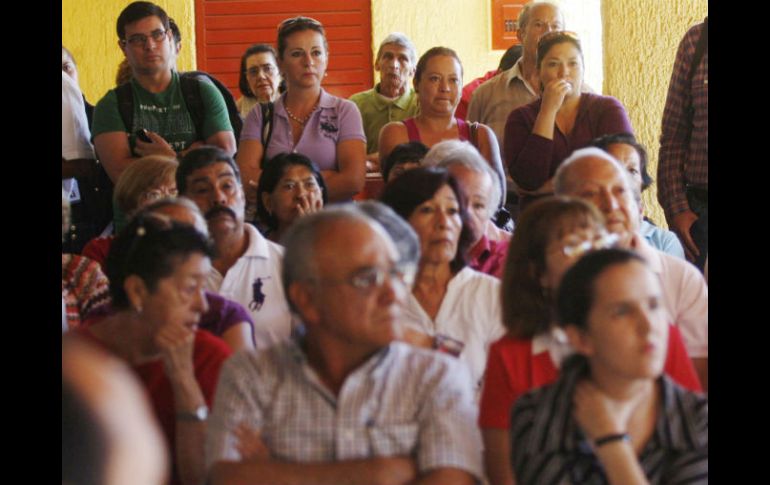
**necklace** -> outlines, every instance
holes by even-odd
[[[290,118],[298,123],[302,126],[304,126],[318,107],[318,102],[312,109],[305,117],[303,120],[293,114],[289,109],[287,105],[284,105],[285,110]]]

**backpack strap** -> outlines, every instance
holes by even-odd
[[[704,25],[698,40],[691,64],[688,76],[688,85],[691,84],[697,69],[708,47],[708,31],[707,16],[704,21]]]
[[[200,91],[200,81],[192,76],[179,75],[179,78],[181,91],[188,111],[192,120],[195,131],[196,139],[203,140],[203,132],[204,110],[203,103]]]
[[[260,103],[260,106],[262,118],[262,122],[261,141],[263,149],[262,158],[260,162],[260,168],[262,169],[267,159],[267,150],[272,135],[273,125],[274,105],[272,101],[267,103]]]
[[[115,89],[118,105],[118,111],[127,132],[132,134],[133,130],[133,94],[130,81],[129,81],[120,85]]]
[[[190,77],[195,78],[200,82],[209,82],[215,86],[221,94],[225,104],[231,126],[236,140],[236,144],[239,144],[243,123],[236,103],[232,94],[222,82],[212,75],[204,71],[188,71],[180,74],[180,78]],[[201,114],[203,115],[204,112],[201,105]],[[204,119],[205,115],[200,118]]]

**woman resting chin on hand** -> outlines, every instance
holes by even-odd
[[[708,401],[704,396],[683,389],[663,374],[668,338],[668,324],[658,280],[641,257],[622,249],[604,249],[587,254],[564,274],[557,297],[557,320],[578,353],[564,362],[558,382],[529,393],[519,399],[512,410],[511,427],[512,466],[517,483],[554,483],[667,484],[708,482]]]

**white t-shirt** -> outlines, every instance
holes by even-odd
[[[90,141],[90,131],[88,125],[82,93],[72,78],[62,71],[62,158],[67,160],[78,159],[95,159],[94,148]],[[69,196],[72,203],[80,200],[76,180],[73,178],[62,180],[62,187]]]

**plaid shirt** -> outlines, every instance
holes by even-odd
[[[663,116],[660,143],[658,174],[658,199],[669,221],[677,214],[689,210],[684,188],[691,184],[703,188],[708,188],[708,49],[705,50],[701,61],[693,77],[691,84],[687,83],[691,64],[704,23],[691,27],[679,45],[669,88]],[[692,109],[693,116],[688,115]]]
[[[294,340],[261,351],[236,353],[223,367],[207,432],[206,457],[208,467],[220,460],[241,460],[233,430],[242,423],[259,430],[263,441],[276,459],[295,463],[330,462],[381,457],[408,456],[414,458],[420,473],[443,467],[461,468],[480,479],[482,475],[481,438],[475,423],[477,410],[474,404],[470,377],[465,366],[452,357],[394,342],[380,351],[348,376],[337,397],[324,385]]]

